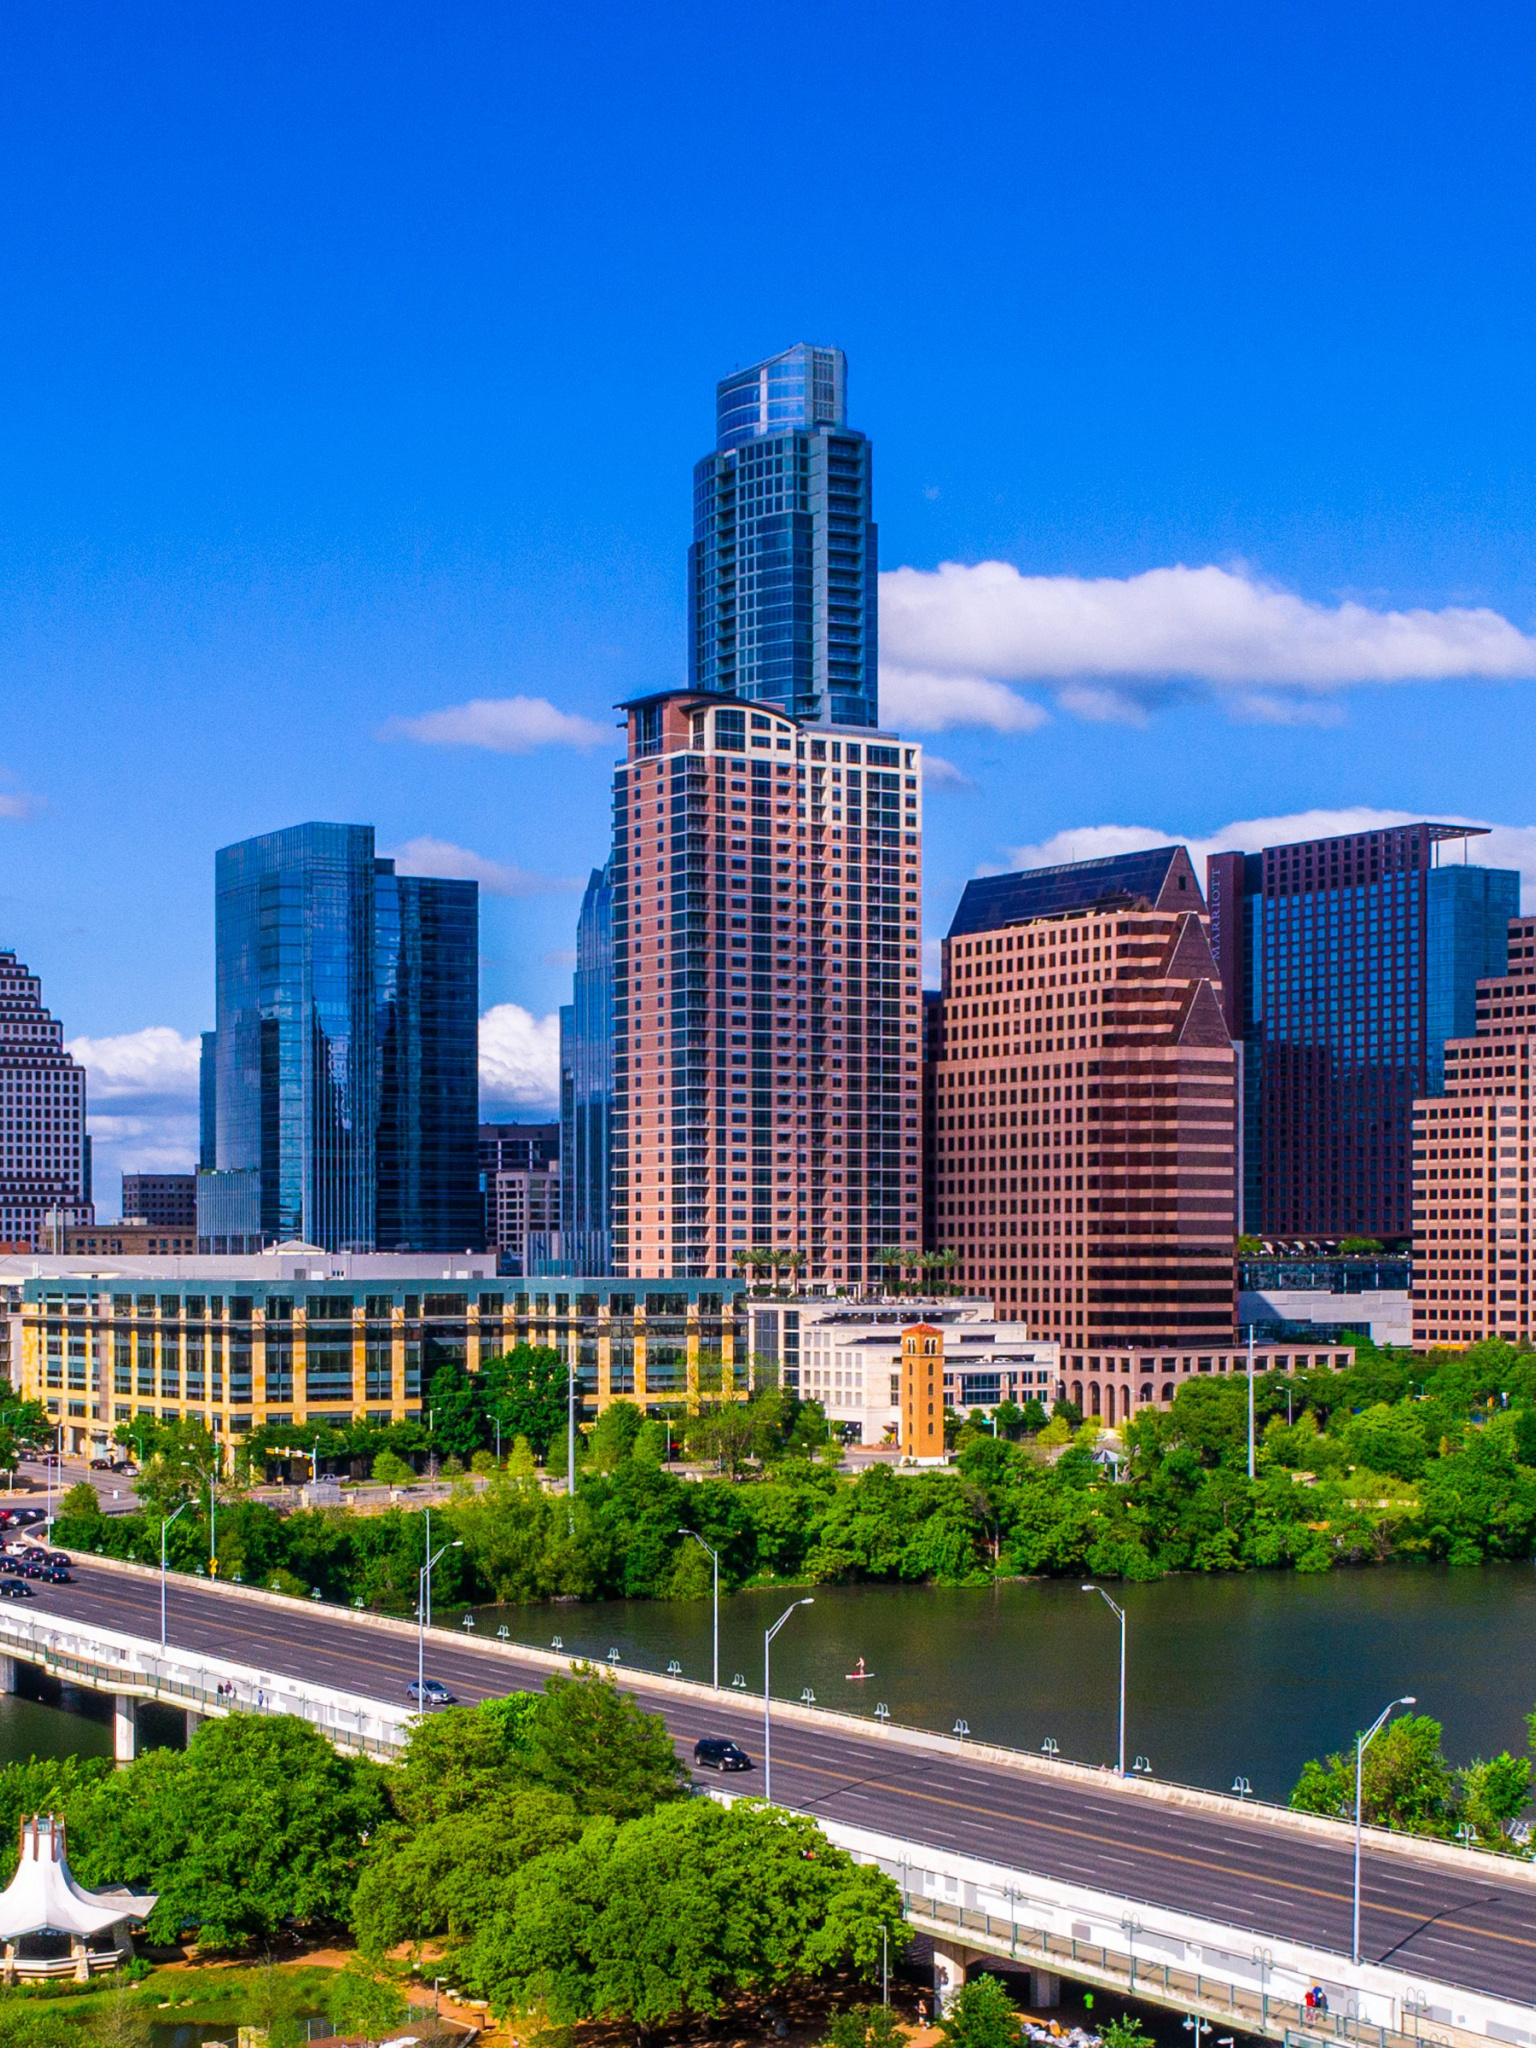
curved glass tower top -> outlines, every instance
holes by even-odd
[[[754,439],[796,428],[824,425],[845,426],[846,358],[841,349],[798,344],[790,349],[718,382],[716,398],[717,452],[735,448]]]
[[[865,436],[846,425],[846,361],[841,349],[800,344],[718,383],[716,448],[694,470],[694,538],[689,563],[690,687],[772,706],[803,722],[868,727],[877,726],[877,531],[872,519],[871,448]]]

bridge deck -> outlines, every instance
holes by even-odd
[[[774,1719],[775,1797],[805,1812],[1252,1931],[1347,1954],[1351,1906],[1351,1844],[1346,1828],[1326,1838],[1288,1831],[1255,1812],[1214,1812],[1137,1798],[1111,1780],[1064,1780],[861,1735],[845,1722],[824,1727]],[[1398,1851],[1366,1853],[1361,1944],[1366,1959],[1526,2005],[1536,2003],[1536,1893],[1527,1874],[1505,1873],[1493,1859],[1424,1860]],[[416,1668],[415,1638],[344,1610],[260,1602],[233,1589],[172,1578],[170,1641],[378,1700],[402,1702]],[[45,1588],[32,1610],[159,1638],[158,1577],[95,1569],[87,1558],[75,1585]],[[465,1638],[431,1645],[427,1669],[467,1701],[543,1685],[548,1666]],[[644,1689],[685,1752],[702,1733],[732,1734],[756,1756],[761,1749],[761,1705],[724,1692],[715,1700],[668,1695],[664,1681]]]

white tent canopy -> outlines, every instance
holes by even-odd
[[[157,1902],[157,1895],[136,1894],[120,1888],[98,1893],[83,1889],[72,1876],[65,1853],[64,1822],[55,1816],[37,1815],[22,1822],[20,1859],[16,1873],[0,1899],[0,1940],[9,1945],[30,1936],[51,1933],[83,1938],[98,1935],[127,1920],[146,1918]]]

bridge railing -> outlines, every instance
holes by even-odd
[[[160,1701],[212,1718],[236,1711],[294,1715],[311,1723],[339,1746],[390,1761],[399,1755],[414,1717],[392,1713],[375,1701],[353,1706],[329,1690],[283,1677],[272,1677],[224,1660],[205,1660],[174,1649],[164,1654],[103,1643],[98,1639],[109,1632],[38,1624],[28,1616],[0,1614],[0,1654],[37,1664],[51,1674],[97,1692]],[[78,1647],[81,1638],[95,1643],[95,1654]]]
[[[1406,2033],[1365,2021],[1348,2009],[1327,2012],[1204,1972],[1190,1970],[1095,1943],[903,1889],[904,1911],[912,1929],[939,1938],[952,1935],[961,1946],[981,1943],[1016,1960],[1155,2002],[1218,2017],[1246,2030],[1285,2042],[1287,2048],[1325,2048],[1325,2044],[1343,2042],[1364,2048],[1448,2048],[1461,2030],[1432,2028]]]

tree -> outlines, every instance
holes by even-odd
[[[1103,2048],[1151,2048],[1150,2038],[1145,2032],[1139,2019],[1126,2015],[1120,2015],[1110,2020],[1104,2029],[1102,2037]]]
[[[372,1467],[372,1480],[378,1484],[385,1484],[395,1487],[412,1484],[417,1476],[412,1467],[393,1451],[384,1450],[375,1457]]]
[[[457,1359],[441,1364],[430,1379],[428,1401],[434,1445],[446,1456],[460,1460],[460,1471],[488,1434],[485,1421],[484,1392],[479,1375],[471,1376]]]
[[[111,1881],[158,1891],[161,1900],[150,1923],[151,1938],[171,1938],[187,1922],[199,1925],[201,1942],[212,1951],[273,1935],[290,1923],[335,1923],[347,1916],[364,1839],[386,1818],[383,1774],[373,1763],[341,1757],[319,1731],[295,1718],[238,1714],[203,1724],[186,1752],[150,1751],[88,1792],[82,1824],[71,1837],[80,1843],[79,1873],[87,1884]]]
[[[393,1978],[362,1966],[354,1959],[346,1965],[329,1987],[326,2003],[330,2019],[339,2033],[381,2036],[393,2030],[407,2015],[407,2002]]]
[[[1022,2038],[1019,2019],[1007,1992],[995,1977],[983,1974],[969,1979],[956,1994],[940,2021],[940,2029],[948,2048],[1017,2048]]]
[[[861,2005],[834,2014],[829,2024],[823,2048],[902,2048],[906,2038],[891,2007],[884,2005]]]
[[[88,2023],[85,2038],[92,2048],[149,2048],[152,2041],[152,2024],[141,1995],[125,1983],[116,1983],[107,1994],[105,2002],[92,2015]]]
[[[715,1460],[724,1476],[737,1478],[749,1458],[759,1449],[760,1422],[748,1404],[732,1401],[722,1401],[704,1410],[688,1428],[689,1448],[696,1453]]]
[[[103,1519],[100,1498],[96,1488],[88,1481],[80,1481],[64,1493],[59,1504],[59,1516],[86,1520]]]
[[[501,1699],[444,1709],[414,1723],[398,1763],[388,1772],[387,1791],[395,1816],[413,1828],[496,1801],[518,1787],[517,1761],[524,1728],[542,1700],[538,1693],[518,1692]]]
[[[643,1709],[632,1695],[621,1691],[611,1675],[579,1664],[573,1677],[552,1676],[520,1727],[516,1766],[525,1780],[570,1798],[579,1811],[625,1819],[648,1813],[660,1803],[682,1797],[688,1786],[687,1774],[676,1757],[664,1719]]]
[[[900,1896],[890,1879],[829,1844],[812,1822],[749,1802],[725,1808],[707,1800],[672,1804],[629,1824],[595,1821],[575,1845],[533,1861],[512,1881],[477,1938],[453,1959],[466,1982],[500,2014],[541,2002],[556,2025],[594,2018],[629,2021],[641,2032],[692,2014],[714,2014],[727,2000],[845,1967],[867,1977],[880,1967],[882,1931],[898,1950],[902,1940]]]
[[[479,1375],[488,1414],[500,1418],[504,1437],[523,1435],[540,1458],[546,1456],[552,1441],[565,1433],[568,1373],[560,1353],[552,1348],[519,1343],[510,1352],[482,1363]]]
[[[1490,1848],[1509,1846],[1509,1825],[1518,1819],[1528,1804],[1531,1788],[1531,1761],[1504,1753],[1489,1760],[1476,1760],[1457,1772],[1458,1809],[1463,1822],[1475,1829],[1478,1839]]]
[[[646,1419],[637,1404],[624,1400],[613,1400],[599,1416],[588,1439],[592,1466],[599,1472],[609,1473],[630,1457]]]
[[[1456,1805],[1453,1776],[1441,1749],[1442,1725],[1430,1717],[1409,1714],[1386,1724],[1365,1752],[1362,1780],[1362,1817],[1367,1824],[1444,1838],[1451,1833]],[[1332,1816],[1353,1817],[1356,1753],[1354,1748],[1306,1764],[1289,1801],[1294,1809]]]
[[[456,1942],[471,1939],[493,1908],[506,1882],[533,1857],[566,1847],[579,1838],[583,1824],[571,1801],[548,1791],[500,1787],[474,1806],[447,1812],[416,1828],[387,1827],[371,1846],[351,1907],[351,1926],[361,1946],[369,1955],[382,1955],[406,1942],[414,1946],[441,1936]]]

